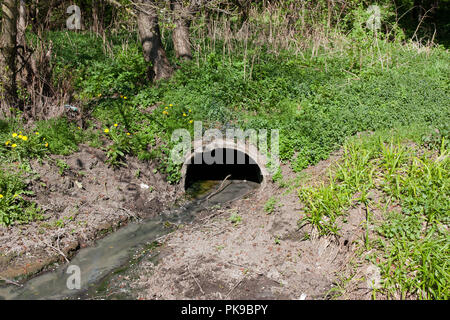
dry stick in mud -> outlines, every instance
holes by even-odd
[[[12,284],[17,286],[22,287],[23,285],[19,283],[14,281],[0,276],[0,280],[5,281],[7,283]]]
[[[213,196],[217,194],[224,189],[223,185],[228,178],[231,177],[231,174],[230,174],[226,176],[217,190],[210,194],[206,199],[207,200],[211,198]]]
[[[190,270],[189,265],[187,265],[187,269],[191,276],[194,280],[198,286],[202,294],[204,295],[205,293],[202,288],[200,284],[196,278],[195,277]]]
[[[226,300],[232,292],[239,286],[241,282],[245,279],[246,275],[244,275],[240,280],[228,293],[225,297]]]
[[[58,248],[57,248],[50,244],[44,241],[42,242],[47,245],[49,247],[54,250],[58,253],[63,256],[67,263],[69,263],[70,262],[66,255]]]

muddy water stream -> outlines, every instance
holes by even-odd
[[[108,282],[111,276],[119,270],[127,269],[137,253],[149,248],[155,240],[172,230],[166,226],[172,224],[186,224],[192,221],[197,213],[204,209],[224,204],[238,199],[250,193],[260,185],[249,181],[232,180],[227,182],[220,187],[216,181],[204,181],[196,183],[187,193],[190,199],[186,205],[161,213],[157,218],[151,218],[138,222],[134,222],[97,241],[96,245],[92,247],[81,249],[69,263],[62,265],[55,270],[46,272],[29,280],[21,287],[11,285],[0,287],[0,299],[74,299],[78,298],[89,299],[96,298],[96,292]],[[80,289],[69,289],[67,284],[69,277],[72,277],[74,269],[78,269],[80,273]],[[127,298],[127,294],[122,298]]]

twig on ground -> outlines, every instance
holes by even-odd
[[[244,279],[246,275],[244,275],[240,280],[228,293],[225,297],[225,299],[227,299],[231,293],[235,290]]]
[[[66,255],[58,248],[57,248],[50,244],[44,241],[42,242],[47,245],[49,247],[54,250],[58,253],[63,256],[67,263],[69,263],[70,262]]]
[[[206,199],[207,200],[210,198],[214,195],[218,193],[224,189],[223,185],[227,179],[232,175],[230,174],[226,176],[222,182],[218,189],[209,195],[208,196]]]
[[[189,265],[187,265],[187,269],[189,273],[196,283],[200,290],[203,295],[205,294],[205,293],[202,288],[200,284],[196,278],[195,277],[190,270]]]
[[[0,276],[0,280],[5,281],[7,283],[12,284],[17,286],[22,287],[23,285],[19,283],[14,281]]]

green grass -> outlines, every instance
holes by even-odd
[[[278,200],[273,196],[267,200],[267,201],[264,206],[264,211],[268,214],[269,214],[273,213],[277,205],[279,200]]]
[[[383,280],[382,292],[388,297],[431,299],[447,299],[450,287],[450,267],[448,262],[450,239],[448,232],[450,220],[450,181],[448,144],[443,136],[440,144],[429,145],[430,135],[423,130],[409,128],[392,132],[382,132],[360,138],[352,138],[345,144],[342,158],[330,173],[329,183],[313,187],[303,187],[298,190],[300,200],[305,203],[304,216],[298,223],[311,223],[322,235],[333,234],[339,235],[339,221],[343,221],[350,207],[364,206],[367,212],[365,222],[364,251],[369,254],[368,258],[379,266]],[[383,215],[382,221],[374,221],[372,215],[377,210]],[[369,231],[369,224],[374,224],[377,232],[372,236]],[[378,198],[373,197],[375,190],[383,195]],[[400,210],[390,209],[398,205]]]
[[[368,31],[355,26],[344,40],[348,44],[339,50],[323,50],[313,55],[308,48],[300,55],[283,49],[275,55],[266,49],[249,46],[247,51],[236,42],[232,55],[224,55],[221,41],[217,40],[214,46],[202,43],[210,51],[196,52],[192,62],[182,63],[172,78],[157,85],[149,84],[145,78],[146,65],[141,53],[140,44],[135,38],[124,34],[110,35],[107,50],[102,38],[88,33],[49,32],[47,36],[55,44],[55,78],[71,76],[78,97],[85,105],[85,109],[101,122],[103,128],[95,128],[98,134],[85,139],[99,148],[103,145],[94,137],[103,136],[103,130],[118,122],[122,129],[133,134],[131,139],[113,139],[112,134],[107,148],[109,163],[116,166],[124,165],[124,156],[128,154],[137,155],[141,160],[158,159],[160,164],[159,171],[166,174],[168,182],[175,183],[180,180],[180,166],[170,162],[170,151],[174,145],[170,138],[173,131],[180,128],[192,130],[194,120],[202,121],[204,128],[239,127],[243,129],[280,129],[280,158],[297,172],[328,157],[330,153],[340,147],[347,137],[363,131],[374,131],[414,124],[439,129],[442,135],[448,135],[450,119],[448,104],[450,98],[448,52],[441,48],[418,49],[413,45],[376,38]],[[50,142],[50,152],[66,154],[75,151],[80,138],[61,127],[63,139]],[[174,56],[170,47],[168,55]]]

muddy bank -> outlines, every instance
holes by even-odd
[[[302,213],[302,206],[294,189],[289,192],[289,188],[281,188],[273,183],[269,183],[263,192],[255,192],[245,199],[240,200],[225,208],[205,210],[192,225],[182,227],[170,234],[159,250],[159,259],[146,259],[137,267],[131,280],[131,289],[139,299],[327,299],[331,297],[338,283],[339,276],[347,269],[347,265],[354,257],[358,241],[364,233],[361,224],[365,216],[356,208],[352,211],[343,227],[341,237],[319,237],[307,226],[299,229],[297,223]],[[305,170],[300,184],[314,184],[326,180],[327,169],[340,157],[338,152],[329,159]],[[273,196],[279,199],[270,215],[264,207],[268,199]],[[357,284],[360,299],[369,291],[366,281]],[[287,166],[283,166],[283,176],[287,179],[294,179],[295,175]],[[367,270],[361,267],[363,276],[371,277],[371,270]]]
[[[131,221],[155,216],[172,204],[182,193],[180,188],[168,184],[163,176],[156,171],[153,163],[145,163],[131,157],[127,158],[127,166],[116,170],[105,165],[105,153],[97,149],[82,145],[79,151],[69,156],[54,156],[41,162],[33,160],[30,164],[33,172],[28,179],[30,188],[35,193],[27,198],[36,202],[44,211],[44,219],[23,225],[8,227],[0,226],[0,277],[19,280],[66,261],[79,249],[92,245],[94,241],[117,229]]]

